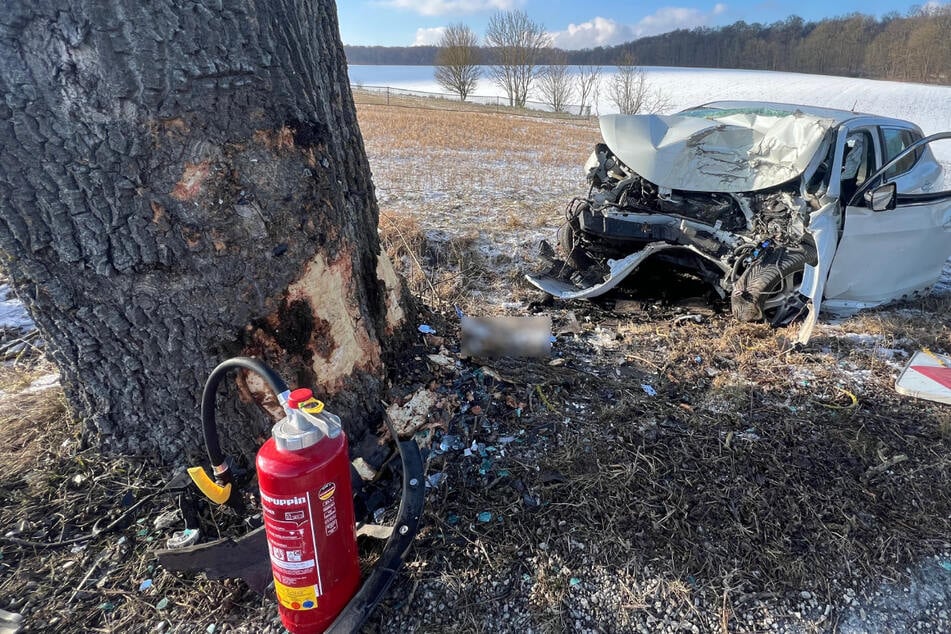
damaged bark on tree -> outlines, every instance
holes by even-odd
[[[411,302],[380,247],[377,232],[378,211],[350,91],[333,1],[236,1],[215,9],[176,0],[145,3],[121,0],[106,5],[80,2],[18,2],[7,4],[0,20],[0,243],[3,265],[53,351],[71,407],[108,450],[159,455],[165,462],[179,462],[201,450],[197,405],[205,376],[222,359],[241,354],[262,357],[292,384],[311,385],[345,421],[352,439],[360,439],[378,411],[386,362],[404,341]],[[276,410],[262,382],[242,375],[221,419],[225,443],[251,453],[271,425],[252,403]]]

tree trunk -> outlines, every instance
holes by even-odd
[[[182,0],[97,2],[22,0],[5,4],[0,20],[0,241],[4,268],[39,326],[61,370],[68,401],[107,450],[159,456],[176,464],[202,449],[197,407],[205,375],[221,360],[240,354],[262,357],[294,385],[313,385],[358,439],[378,411],[385,363],[406,335],[410,302],[378,244],[378,211],[348,81],[334,4],[329,0],[232,0],[214,7]],[[239,419],[221,416],[225,444],[253,452],[253,441],[267,435],[270,423],[253,402],[274,413],[276,403],[254,376],[241,376],[226,407],[243,411]]]

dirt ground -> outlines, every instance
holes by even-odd
[[[535,266],[539,239],[552,239],[566,203],[583,189],[581,166],[599,136],[593,122],[363,106],[359,113],[381,209],[381,235],[389,253],[429,311],[417,348],[392,384],[391,401],[399,403],[426,389],[437,403],[415,432],[427,459],[427,503],[423,526],[398,580],[364,629],[368,632],[930,632],[951,631],[951,407],[897,395],[893,381],[912,353],[925,345],[938,354],[951,352],[951,288],[945,285],[929,298],[820,324],[809,346],[793,348],[795,330],[737,323],[696,284],[648,268],[618,293],[597,302],[548,303],[521,278]],[[23,615],[25,632],[280,632],[272,596],[258,597],[241,581],[215,581],[163,571],[150,554],[168,535],[154,521],[171,503],[152,494],[168,476],[127,458],[103,459],[83,443],[50,376],[55,371],[40,355],[24,354],[0,370],[0,608]],[[460,359],[457,308],[466,314],[549,315],[556,338],[551,359]],[[68,542],[74,534],[87,535],[100,517],[101,536]],[[230,518],[209,514],[205,521],[227,525]],[[61,540],[55,549],[36,545]]]

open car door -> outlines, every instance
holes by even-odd
[[[951,255],[951,190],[922,193],[907,193],[900,190],[900,179],[885,177],[889,170],[910,154],[937,140],[951,139],[951,131],[930,136],[911,144],[866,180],[844,204],[844,217],[841,236],[823,292],[825,307],[863,308],[910,296],[928,288],[937,281],[947,260]]]

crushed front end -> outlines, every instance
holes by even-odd
[[[687,117],[688,133],[670,134],[679,124],[675,117],[665,117],[667,145],[653,137],[655,152],[628,151],[636,163],[652,162],[641,171],[655,172],[664,185],[648,180],[619,157],[607,143],[598,144],[586,166],[589,189],[587,197],[575,199],[568,205],[565,224],[558,230],[560,257],[546,274],[527,278],[536,286],[560,299],[591,298],[610,291],[649,257],[689,272],[709,283],[723,299],[729,296],[735,317],[747,321],[766,318],[777,322],[789,319],[802,307],[798,291],[805,265],[815,263],[815,250],[808,232],[809,216],[818,206],[823,177],[821,165],[832,143],[812,144],[813,157],[799,157],[802,170],[783,182],[773,182],[790,175],[777,169],[766,178],[752,170],[750,156],[762,151],[763,135],[748,134],[724,153],[722,145],[710,148],[711,134],[706,130],[696,130],[695,117]],[[762,129],[763,117],[745,113],[740,122],[756,120]],[[692,172],[670,176],[669,170],[679,166]],[[725,158],[744,163],[737,171]],[[656,134],[657,122],[648,122],[648,131]],[[698,188],[714,185],[708,192]],[[760,165],[771,166],[766,159]]]

